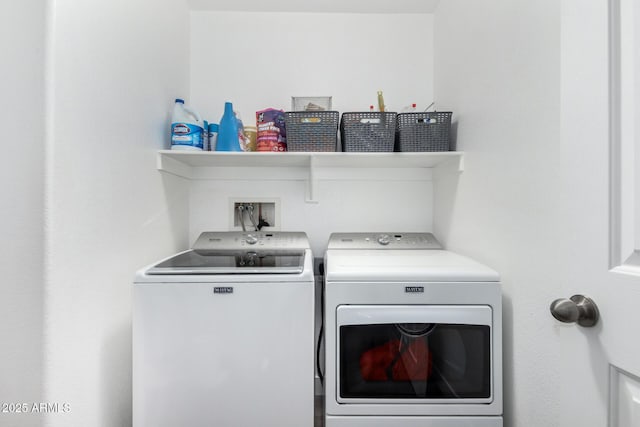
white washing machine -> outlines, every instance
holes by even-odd
[[[307,237],[304,233],[280,232],[266,233],[204,232],[191,249],[165,259],[137,272],[133,288],[133,427],[212,427],[295,427],[314,426],[314,294],[313,259]]]
[[[503,392],[502,383],[502,323],[499,275],[493,270],[470,259],[443,249],[430,233],[333,233],[325,257],[325,405],[326,427],[502,427]]]

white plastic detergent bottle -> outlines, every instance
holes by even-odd
[[[204,148],[204,138],[203,121],[198,113],[184,105],[184,100],[176,98],[172,117],[171,132],[171,150],[195,150],[202,151]]]

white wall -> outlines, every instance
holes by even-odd
[[[2,154],[0,211],[2,215],[0,226],[0,269],[2,276],[0,308],[0,403],[41,402],[42,366],[43,218],[44,119],[43,114],[45,1],[41,0],[26,0],[18,2],[1,2],[0,7],[0,64],[2,70],[0,85],[3,105],[0,120]],[[14,414],[0,413],[0,425],[10,425],[15,427],[40,425],[38,413]]]
[[[551,300],[561,296],[556,292],[562,272],[561,263],[556,241],[560,231],[558,223],[562,192],[558,190],[560,172],[560,14],[558,2],[547,0],[540,1],[449,0],[440,2],[435,18],[435,93],[437,102],[455,110],[458,121],[457,148],[465,152],[465,170],[455,185],[435,187],[435,233],[452,249],[473,257],[493,267],[502,274],[504,295],[505,426],[557,426],[558,404],[558,355],[547,344],[554,342],[551,316],[547,314]]]
[[[276,224],[281,231],[303,231],[307,233],[315,257],[323,258],[330,232],[430,231],[432,226],[433,198],[433,187],[430,173],[426,170],[364,169],[338,179],[339,170],[319,171],[316,193],[317,203],[305,203],[306,181],[298,179],[266,179],[247,170],[244,174],[247,178],[230,181],[224,180],[194,181],[191,192],[190,242],[194,241],[201,232],[207,230],[232,230],[230,200],[237,198],[262,198],[277,199],[281,205],[280,224]]]
[[[587,295],[597,303],[600,319],[595,327],[586,329],[555,322],[552,329],[554,341],[548,342],[559,354],[558,362],[565,378],[579,378],[579,383],[573,382],[573,387],[559,387],[554,400],[562,410],[557,425],[579,425],[587,427],[640,425],[637,398],[618,390],[634,390],[637,397],[637,385],[616,387],[617,374],[613,375],[612,368],[624,370],[626,374],[640,376],[640,342],[635,338],[640,320],[637,304],[640,295],[640,281],[637,275],[613,273],[614,259],[610,258],[615,236],[615,215],[610,208],[614,203],[615,174],[619,171],[610,160],[615,142],[610,138],[609,105],[609,31],[608,3],[597,0],[562,0],[561,5],[561,136],[560,150],[562,165],[562,202],[556,209],[562,212],[562,231],[556,240],[557,252],[563,255],[564,276],[555,281],[556,286],[546,294],[555,298],[581,294]],[[634,218],[633,209],[627,206],[623,212]],[[618,411],[627,412],[626,422]],[[632,54],[638,59],[637,47]],[[636,0],[628,3],[639,7]],[[574,390],[580,390],[578,399]]]
[[[413,102],[425,109],[433,99],[433,14],[283,13],[192,11],[191,16],[191,101],[203,116],[216,124],[222,115],[225,100],[231,101],[246,123],[255,121],[255,111],[270,107],[291,110],[291,96],[333,96],[333,109],[340,111],[368,111],[370,105],[377,105],[377,91],[382,89],[389,111],[398,111]]]
[[[46,426],[125,426],[131,424],[131,288],[134,272],[143,265],[185,246],[187,235],[188,192],[180,179],[160,174],[155,168],[156,150],[168,146],[169,116],[174,98],[188,93],[188,14],[185,2],[172,0],[96,1],[55,0],[51,2],[48,77],[48,117],[51,124],[47,139],[46,238],[46,262],[47,276],[45,300],[44,400],[69,403],[70,412],[48,414]]]
[[[206,118],[215,123],[221,118],[224,101],[232,101],[246,124],[255,121],[255,111],[269,107],[290,110],[292,96],[333,96],[333,109],[340,111],[368,111],[369,105],[377,105],[377,90],[383,90],[387,108],[396,111],[414,102],[425,108],[433,99],[433,15],[425,13],[412,14],[220,12],[221,11],[191,11],[191,104]],[[409,179],[391,170],[368,171],[366,178],[325,171],[318,184],[318,204],[305,203],[306,184],[300,179],[257,174],[253,168],[240,180],[194,181],[191,197],[190,242],[205,230],[230,230],[229,199],[240,197],[281,199],[281,230],[302,230],[308,233],[316,256],[321,257],[330,233],[334,231],[357,231],[390,230],[419,231],[430,230],[432,225],[432,186],[430,174],[418,171]]]

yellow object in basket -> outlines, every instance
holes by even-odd
[[[384,112],[385,110],[385,106],[384,102],[383,93],[382,91],[378,91],[377,93],[378,99],[379,112]]]

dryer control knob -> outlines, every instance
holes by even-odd
[[[245,239],[245,240],[248,244],[253,245],[257,243],[259,239],[255,236],[250,234],[248,234]]]
[[[380,235],[377,240],[379,244],[383,245],[387,245],[390,243],[391,239],[389,235],[383,234],[384,235]]]

